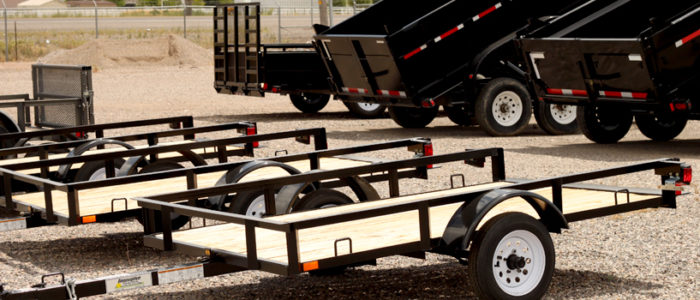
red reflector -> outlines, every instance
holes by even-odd
[[[435,106],[435,103],[433,99],[427,99],[429,100],[424,100],[422,103],[422,107],[426,108],[430,108]]]
[[[85,135],[85,133],[83,132],[76,132],[75,135],[77,138],[83,138]]]
[[[268,90],[269,87],[267,83],[263,83],[262,85],[262,89],[264,90]]]
[[[279,89],[277,87],[273,87],[272,90],[273,93],[275,93],[279,92]]]
[[[257,128],[255,127],[249,127],[247,128],[246,129],[246,135],[248,136],[252,135],[256,135],[257,133]],[[258,141],[254,141],[252,144],[254,148],[255,148],[259,147],[259,143]]]
[[[687,104],[685,103],[675,103],[675,108],[678,110],[687,110],[688,108]]]
[[[424,144],[423,148],[423,152],[424,156],[433,156],[433,145],[431,144]],[[428,169],[432,169],[434,165],[430,164],[425,167]]]
[[[690,184],[692,180],[692,168],[690,167],[686,167],[688,168],[682,168],[682,181],[687,184]]]

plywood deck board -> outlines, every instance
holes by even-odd
[[[348,237],[352,239],[353,252],[359,252],[413,242],[419,241],[418,212],[410,211],[304,229],[298,232],[300,260],[302,262],[334,257],[334,241]],[[244,225],[225,224],[172,233],[174,242],[181,242],[212,249],[217,249],[246,255]],[[469,190],[489,189],[499,186],[492,184],[401,197],[280,216],[269,218],[279,221],[291,222],[313,217],[335,214],[361,208],[373,208],[430,197],[451,195]],[[614,193],[610,192],[564,188],[563,193],[564,214],[611,206],[614,206]],[[286,241],[283,233],[257,228],[256,237],[259,258],[287,263]],[[440,238],[444,230],[452,216],[462,203],[454,203],[430,208],[430,234],[432,238]],[[508,211],[521,211],[537,217],[536,212],[523,200],[506,201],[495,208],[493,212],[487,215],[487,219],[496,214]],[[658,196],[652,195],[630,194],[630,202],[647,200]],[[551,188],[533,190],[544,197],[551,198]],[[349,253],[347,242],[339,242],[339,254]],[[617,199],[626,201],[626,195],[620,194]],[[503,187],[508,184],[500,183]]]

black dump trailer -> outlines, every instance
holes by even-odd
[[[646,136],[657,141],[668,141],[680,134],[689,119],[700,119],[700,30],[700,4],[696,1],[593,1],[588,7],[582,8],[580,13],[588,15],[584,20],[564,16],[516,41],[528,63],[531,89],[543,103],[576,104],[579,127],[588,138],[599,143],[615,143],[627,134],[634,118],[640,131]],[[561,38],[565,33],[576,38]]]
[[[214,11],[214,30],[215,88],[218,93],[263,97],[267,93],[288,94],[294,106],[301,111],[307,113],[316,113],[325,107],[333,93],[328,82],[328,74],[320,56],[312,44],[262,44],[260,33],[260,3],[255,3],[217,5]],[[385,107],[371,103],[344,102],[350,111],[361,117],[369,118],[383,115]]]
[[[460,125],[478,124],[491,135],[514,135],[522,131],[529,122],[533,103],[526,87],[524,63],[511,42],[517,32],[548,16],[561,14],[574,8],[583,1],[513,0],[509,1],[489,0],[470,1],[454,0],[421,1],[417,0],[383,0],[364,11],[317,35],[315,41],[330,75],[331,87],[344,101],[370,101],[390,106],[390,113],[395,122],[406,128],[420,128],[430,123],[437,114],[439,105],[444,106],[451,120]],[[561,105],[545,106],[534,103],[538,122],[545,131],[555,134],[576,132],[575,108]]]

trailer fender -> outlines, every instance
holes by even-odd
[[[463,251],[467,249],[472,237],[478,226],[488,212],[499,204],[507,200],[519,197],[528,202],[539,215],[541,220],[550,232],[560,233],[562,228],[567,229],[568,223],[561,211],[549,200],[538,194],[527,191],[511,189],[498,189],[474,197],[472,201],[467,201],[455,212],[443,234],[441,243],[449,249]]]
[[[99,138],[92,141],[84,143],[70,151],[66,157],[67,158],[80,156],[86,152],[91,149],[99,146],[110,145],[116,145],[121,146],[127,149],[133,149],[135,148],[131,145],[122,141],[111,139],[107,139]],[[72,163],[60,165],[57,175],[57,178],[62,181],[66,178],[68,174],[71,169]]]
[[[245,176],[256,170],[267,167],[275,167],[280,168],[292,175],[302,173],[299,170],[291,166],[280,162],[265,160],[255,160],[239,166],[229,171],[217,181],[216,186],[238,182]],[[210,206],[210,208],[220,210],[222,209],[226,199],[229,196],[226,194],[208,197],[207,201]],[[245,191],[238,194],[253,192],[255,191]]]
[[[13,119],[8,116],[5,112],[0,112],[0,126],[5,129],[7,133],[15,133],[20,132],[22,131],[18,125],[19,124],[15,123]]]
[[[125,176],[129,175],[136,174],[138,168],[152,163],[148,161],[147,156],[143,155],[144,156],[138,156],[130,157],[127,159],[119,170],[117,176]],[[176,152],[180,153],[184,157],[188,159],[194,166],[200,166],[207,165],[206,160],[201,156],[197,154],[190,150],[181,150]]]
[[[308,182],[307,183],[303,183],[288,185],[281,188],[276,197],[276,211],[279,212],[291,213],[295,208],[302,192],[310,192],[308,189],[314,190],[319,188],[314,183]],[[354,203],[371,200],[376,200],[380,199],[377,191],[364,179],[357,176],[350,176],[348,177],[340,178],[353,192],[356,196],[357,200],[352,199]],[[312,170],[306,173],[317,172],[320,170]]]

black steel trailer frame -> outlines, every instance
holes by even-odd
[[[5,208],[15,211],[31,211],[26,220],[28,226],[37,226],[49,223],[57,223],[71,226],[85,223],[100,222],[112,222],[128,217],[136,216],[140,213],[138,209],[115,211],[84,218],[80,216],[78,190],[103,187],[181,176],[186,176],[189,189],[197,186],[195,175],[206,172],[226,170],[240,163],[226,163],[229,156],[254,156],[254,144],[263,141],[288,138],[294,138],[306,143],[313,137],[314,147],[318,150],[327,148],[326,133],[324,128],[312,128],[266,134],[262,134],[170,145],[154,145],[146,148],[132,149],[70,157],[51,159],[7,165],[0,168],[0,175],[3,179],[4,197],[0,201]],[[50,167],[63,166],[94,161],[104,161],[107,170],[114,169],[114,159],[126,157],[148,157],[152,160],[157,159],[159,153],[178,152],[183,156],[161,159],[169,161],[192,161],[196,168],[189,168],[117,177],[108,173],[106,179],[100,180],[67,183],[48,179]],[[13,181],[20,182],[42,187],[44,194],[45,208],[26,207],[13,201]],[[52,190],[66,192],[68,199],[68,216],[58,215],[53,212]],[[199,155],[191,152],[191,149],[206,148],[215,147],[216,151]],[[40,176],[25,174],[18,171],[37,168],[41,170]],[[220,164],[207,166],[203,159],[216,158]],[[241,145],[245,146],[239,149],[227,149],[227,145]],[[245,129],[251,123],[232,123]],[[127,201],[124,199],[112,199],[112,206],[115,201]]]
[[[518,196],[526,199],[537,211],[550,232],[559,232],[571,222],[652,207],[676,208],[676,196],[681,193],[675,188],[684,180],[689,167],[675,159],[658,159],[622,166],[581,173],[534,180],[519,180],[505,188],[487,188],[457,195],[425,198],[367,209],[350,210],[339,213],[286,222],[269,220],[204,209],[188,205],[194,199],[238,190],[257,189],[270,189],[276,186],[307,181],[321,181],[355,175],[379,173],[387,174],[384,179],[389,182],[392,196],[398,196],[398,179],[396,175],[401,169],[410,168],[424,169],[429,165],[463,160],[469,164],[482,167],[487,158],[491,158],[492,181],[497,182],[506,180],[502,148],[491,148],[387,162],[357,167],[295,175],[287,177],[227,185],[136,199],[148,216],[159,210],[165,216],[174,213],[245,226],[247,255],[243,255],[180,243],[174,245],[172,239],[172,230],[164,221],[162,239],[148,231],[144,241],[147,246],[165,250],[174,250],[198,256],[206,256],[205,260],[189,265],[82,281],[62,281],[60,285],[47,286],[41,284],[29,289],[1,292],[2,299],[25,299],[31,297],[46,297],[57,298],[75,296],[82,297],[168,283],[183,280],[190,280],[246,270],[260,270],[283,275],[290,275],[365,262],[381,257],[394,255],[423,253],[428,251],[452,255],[461,260],[464,256],[477,225],[490,209],[508,199]],[[416,210],[419,215],[420,241],[357,253],[351,253],[322,260],[307,262],[299,261],[299,248],[298,231],[319,226],[397,213]],[[562,187],[574,187],[624,193],[636,192],[651,193],[645,190],[640,191],[603,186],[577,185],[577,182],[654,169],[666,189],[647,200],[630,203],[621,201],[614,206],[576,214],[562,215]],[[256,248],[256,228],[267,229],[284,233],[286,237],[288,264],[258,258]],[[452,218],[468,217],[460,222],[450,222],[442,238],[430,238],[429,208],[450,203],[464,203]],[[552,187],[552,201],[526,191],[543,187]],[[114,288],[119,279],[137,283],[123,288]],[[165,276],[167,272],[177,273],[172,277]]]

